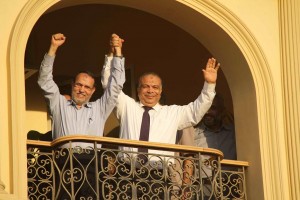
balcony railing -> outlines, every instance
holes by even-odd
[[[246,199],[245,167],[249,166],[247,162],[225,160],[221,162],[223,153],[215,149],[187,146],[127,140],[105,137],[79,136],[66,136],[50,142],[27,140],[28,151],[27,155],[28,185],[28,199],[73,199],[142,199],[161,199],[165,200],[172,199],[210,200],[223,199]],[[143,147],[148,149],[148,153],[137,153],[137,147]]]

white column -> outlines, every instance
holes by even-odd
[[[300,43],[300,5],[299,0],[278,0],[279,14],[281,49],[282,84],[283,86],[283,95],[285,127],[285,135],[287,143],[287,155],[288,161],[289,179],[291,199],[300,199],[300,158],[300,107],[300,49],[299,51]]]

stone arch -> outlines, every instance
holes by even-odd
[[[245,26],[239,20],[236,16],[220,4],[214,1],[190,1],[186,0],[176,1],[154,2],[145,0],[137,1],[128,1],[88,0],[83,3],[106,3],[130,7],[142,10],[161,17],[177,25],[192,35],[221,60],[224,72],[232,92],[235,116],[239,116],[236,121],[236,128],[238,133],[237,144],[238,142],[239,159],[251,161],[251,168],[248,172],[248,176],[257,178],[248,181],[250,199],[255,192],[266,199],[271,199],[273,195],[281,191],[280,182],[282,175],[275,160],[280,160],[280,154],[273,150],[277,144],[278,138],[272,133],[276,132],[276,119],[274,91],[274,82],[269,74],[270,67],[258,43]],[[17,172],[21,174],[23,183],[18,182],[14,174],[14,188],[26,188],[26,161],[25,154],[26,136],[23,130],[25,112],[24,71],[24,54],[28,37],[35,23],[44,12],[49,11],[55,7],[51,7],[59,2],[61,7],[81,4],[82,2],[77,0],[67,1],[50,0],[44,1],[29,0],[21,12],[12,33],[9,52],[9,59],[11,99],[11,114],[13,119],[11,123],[12,137],[12,146],[18,146],[12,157],[22,157],[13,161],[13,166],[20,166]],[[21,196],[25,196],[26,191],[21,190]],[[177,13],[184,13],[184,16]],[[249,139],[253,144],[249,144]],[[175,8],[176,13],[172,12]]]

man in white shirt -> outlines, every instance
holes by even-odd
[[[169,106],[160,104],[159,102],[161,98],[162,90],[162,81],[159,75],[153,72],[146,73],[140,76],[137,90],[139,101],[136,101],[132,98],[122,92],[119,94],[116,106],[114,112],[120,123],[120,138],[125,139],[175,144],[177,131],[198,124],[210,107],[215,95],[215,89],[217,77],[217,72],[220,66],[214,58],[209,58],[206,67],[202,70],[203,72],[205,82],[201,93],[195,101],[183,106],[173,105]],[[166,156],[174,156],[174,152],[150,149],[142,152],[150,153],[152,155],[156,154],[159,156],[149,156],[150,164],[159,161],[152,165],[142,165],[147,163],[139,160],[137,165],[138,169],[140,164],[141,170],[128,170],[128,174],[123,175],[129,177],[131,172],[138,178],[137,185],[144,183],[149,186],[152,182],[155,185],[154,174],[149,171],[148,167],[153,167],[150,169],[154,171],[158,174],[162,172],[158,170],[165,168],[164,163],[159,157]],[[109,53],[105,58],[105,61],[102,72],[102,79],[101,79],[104,90],[111,75],[111,64],[113,57],[113,47]],[[144,107],[148,107],[149,119],[148,135],[146,141],[142,135],[141,130],[144,122],[143,118],[146,108]],[[134,152],[140,151],[140,149],[129,147],[120,147],[120,150]],[[151,177],[153,182],[143,181],[144,177]],[[144,195],[150,195],[145,192],[141,192],[141,198]],[[161,176],[158,175],[158,180],[166,180]],[[152,169],[155,165],[158,171]],[[130,161],[128,157],[128,162],[135,163]],[[119,163],[119,169],[122,164]],[[156,196],[160,198],[161,194]],[[127,187],[131,187],[130,183]],[[154,196],[154,192],[150,194]]]
[[[149,111],[150,119],[149,141],[164,143],[175,144],[177,131],[198,124],[211,105],[215,94],[215,88],[219,66],[214,58],[210,58],[207,63],[206,68],[202,70],[205,81],[204,86],[200,95],[195,101],[183,106],[173,105],[169,106],[160,104],[159,101],[161,97],[162,89],[162,81],[159,75],[152,72],[143,74],[139,79],[139,83],[137,89],[139,101],[136,101],[132,98],[122,92],[119,94],[116,107],[114,112],[120,123],[120,138],[134,140],[139,140],[142,118],[144,110],[143,106],[147,106],[153,108]],[[111,70],[111,62],[112,58],[110,54],[105,58],[105,62],[102,73],[102,84],[104,89],[109,79]],[[173,155],[173,153],[164,151],[154,150],[149,150],[149,153],[156,153],[164,155]],[[123,150],[136,151],[136,150],[130,147],[124,147]]]

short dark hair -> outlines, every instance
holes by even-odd
[[[163,82],[161,76],[158,74],[154,72],[146,72],[142,74],[139,78],[138,85],[138,89],[140,87],[141,79],[146,76],[151,75],[158,77],[161,81],[161,86],[163,86]]]
[[[94,88],[96,85],[96,76],[94,75],[95,74],[90,71],[84,70],[85,71],[81,71],[76,74],[73,79],[73,83],[75,83],[77,76],[82,73],[86,74],[91,77],[94,81]]]

